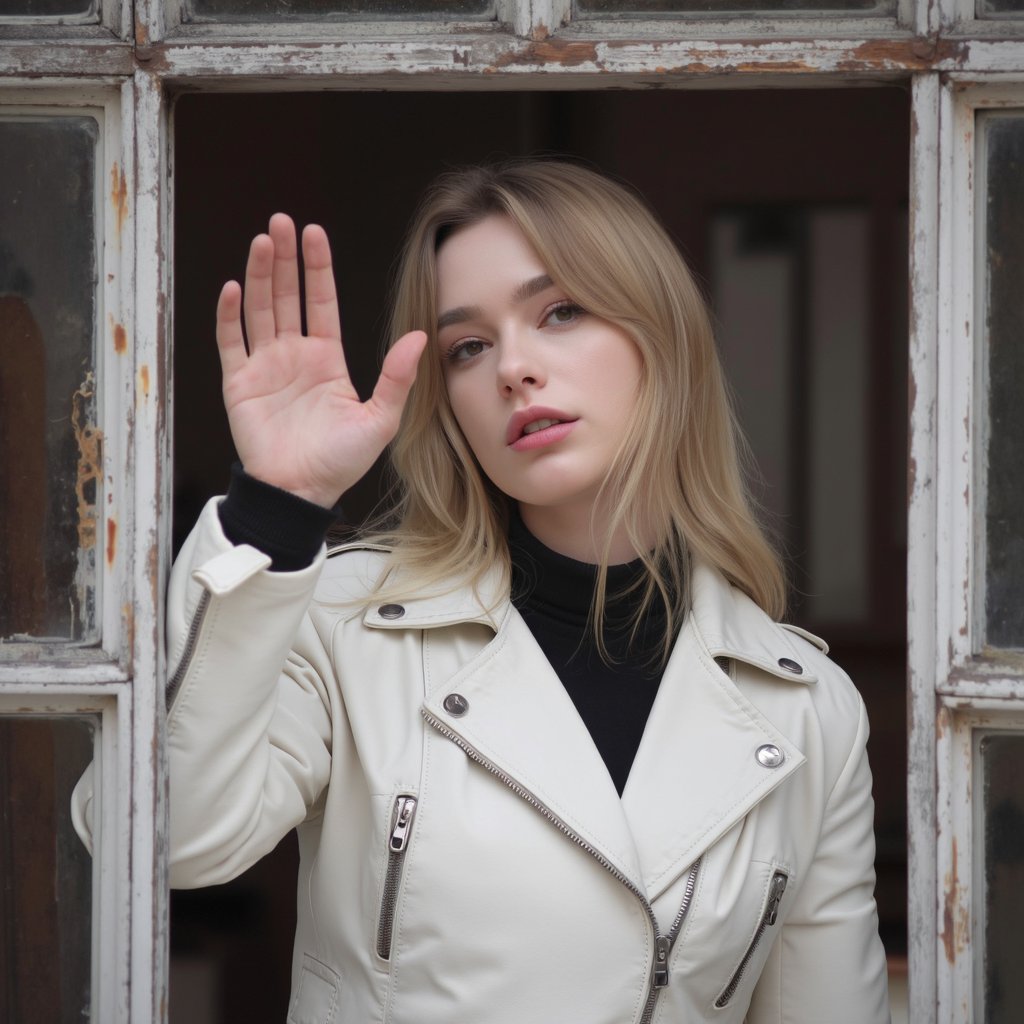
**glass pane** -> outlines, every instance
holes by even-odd
[[[986,241],[987,283],[984,320],[988,366],[987,493],[987,580],[986,601],[987,643],[999,647],[1024,647],[1024,474],[1021,470],[1024,442],[1024,305],[1021,301],[1024,260],[1024,115],[1016,113],[985,116],[982,127],[987,170],[984,226]]]
[[[96,14],[98,0],[4,0],[0,7],[0,17],[48,17]]]
[[[982,18],[1024,18],[1024,0],[978,0],[976,9],[977,17]]]
[[[983,767],[983,780],[985,892],[984,941],[985,954],[984,977],[985,1024],[1016,1024],[1024,1019],[1024,972],[1020,971],[1024,915],[1024,789],[1021,782],[1024,777],[1024,735],[992,734],[982,738],[980,748]]]
[[[70,798],[73,787],[93,756],[95,726],[91,719],[0,716],[0,1007],[4,1021],[78,1024],[91,1019],[92,861],[70,824]]]
[[[471,18],[494,17],[494,0],[189,0],[188,13],[194,20],[244,20],[249,21],[323,19],[333,15],[360,16],[371,18],[417,17],[428,18]]]
[[[635,16],[663,16],[667,14],[702,14],[727,16],[735,13],[752,12],[768,14],[787,13],[842,12],[871,16],[895,15],[895,0],[575,0],[580,16],[630,15]]]
[[[96,426],[94,342],[96,299],[95,169],[98,125],[88,117],[56,117],[48,119],[0,119],[0,476],[0,641],[30,637],[79,641],[93,638],[97,535],[96,524],[100,463],[100,436]]]

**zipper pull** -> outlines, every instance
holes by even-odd
[[[399,853],[404,849],[407,843],[413,815],[417,805],[416,798],[408,796],[401,796],[396,799],[396,805],[395,823],[392,830],[389,847],[392,852]]]
[[[768,926],[774,926],[777,920],[778,910],[782,897],[787,885],[788,879],[786,875],[780,872],[774,875],[771,886],[767,908],[766,922]]]
[[[656,939],[656,944],[653,987],[657,989],[667,987],[669,983],[669,969],[668,965],[671,948],[671,941],[668,937],[658,935]]]

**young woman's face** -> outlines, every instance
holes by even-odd
[[[551,278],[520,230],[506,217],[495,215],[455,233],[444,242],[437,256],[439,325],[438,340],[450,402],[459,425],[485,473],[500,490],[519,502],[529,526],[531,513],[557,509],[562,513],[589,513],[630,420],[642,371],[642,358],[634,341],[621,329],[582,310]]]

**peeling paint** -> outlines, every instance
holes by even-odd
[[[133,605],[129,602],[125,602],[122,606],[121,613],[123,635],[125,639],[125,650],[130,657],[134,647],[134,632],[135,628],[134,611]]]
[[[955,836],[952,843],[952,859],[950,872],[945,875],[943,886],[943,925],[940,935],[947,962],[952,966],[955,962],[956,956],[967,948],[969,935],[970,919],[967,904],[967,894],[960,885],[958,874],[958,849]]]
[[[71,424],[79,454],[77,466],[75,490],[77,502],[78,532],[78,542],[80,550],[89,550],[95,548],[97,516],[95,494],[101,474],[102,433],[97,427],[87,421],[88,416],[87,409],[94,395],[94,374],[89,370],[82,384],[72,397]]]
[[[109,517],[106,523],[107,531],[107,541],[105,555],[108,567],[112,567],[114,563],[116,556],[117,522],[113,517]]]
[[[539,21],[533,28],[531,34],[531,38],[535,41],[542,41],[548,39],[551,35],[551,33],[547,26],[543,21]]]
[[[572,41],[555,37],[532,42],[522,49],[508,52],[499,56],[488,70],[496,70],[512,66],[531,65],[537,66],[554,65],[561,67],[574,67],[589,63],[596,64],[598,60],[598,44],[593,41]]]
[[[117,223],[117,231],[119,238],[122,232],[124,223],[128,213],[128,193],[126,177],[115,161],[111,167],[111,199],[116,213]]]

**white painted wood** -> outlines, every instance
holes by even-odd
[[[940,94],[940,198],[938,343],[939,355],[939,403],[943,411],[937,422],[939,455],[937,470],[938,495],[939,595],[937,679],[945,679],[954,667],[963,664],[973,651],[974,563],[974,387],[973,288],[975,251],[973,229],[973,114],[956,101],[954,91],[946,87]]]
[[[572,0],[503,0],[498,6],[498,20],[510,24],[514,33],[518,36],[538,40],[546,39],[562,30],[570,21],[572,13]]]
[[[170,543],[170,440],[166,415],[170,367],[168,311],[170,241],[167,235],[166,110],[163,82],[155,75],[140,70],[124,87],[125,96],[132,95],[134,116],[131,142],[136,176],[131,228],[124,241],[133,245],[134,343],[135,372],[133,442],[134,517],[132,533],[134,572],[134,622],[132,660],[132,806],[130,815],[132,899],[130,1020],[161,1022],[166,1020],[167,928],[153,925],[167,920],[167,815],[164,749],[164,594]]]
[[[984,1020],[985,879],[984,874],[984,809],[980,781],[981,758],[978,741],[983,733],[997,731],[1024,732],[1024,705],[1018,702],[990,698],[943,700],[939,710],[940,724],[938,744],[940,827],[937,846],[941,887],[939,944],[944,967],[940,973],[938,1020],[950,1024]]]
[[[29,76],[122,77],[141,66],[163,80],[198,79],[205,83],[229,82],[232,88],[265,88],[272,77],[276,88],[330,88],[365,87],[367,76],[380,88],[423,89],[419,76],[431,76],[430,88],[577,88],[672,87],[702,83],[717,87],[836,84],[838,80],[896,80],[932,69],[974,79],[1000,74],[1019,79],[1024,61],[1020,40],[922,39],[900,32],[879,35],[742,38],[682,38],[677,34],[634,37],[570,29],[547,39],[523,39],[482,24],[460,33],[430,31],[430,26],[397,34],[382,30],[373,37],[352,28],[341,41],[324,29],[315,43],[291,40],[287,31],[275,30],[269,41],[180,38],[132,49],[128,44],[100,41],[0,44],[0,80]]]
[[[908,932],[910,1020],[923,1024],[934,1020],[937,960],[933,937],[936,933],[936,764],[935,760],[936,600],[937,460],[936,427],[939,416],[937,351],[939,198],[937,169],[939,150],[939,77],[933,73],[915,77],[913,87],[910,204],[911,259],[910,388],[908,551],[908,842]]]
[[[155,45],[163,41],[166,34],[166,27],[170,17],[166,10],[168,4],[159,0],[134,0],[134,39],[137,46],[143,48]]]

